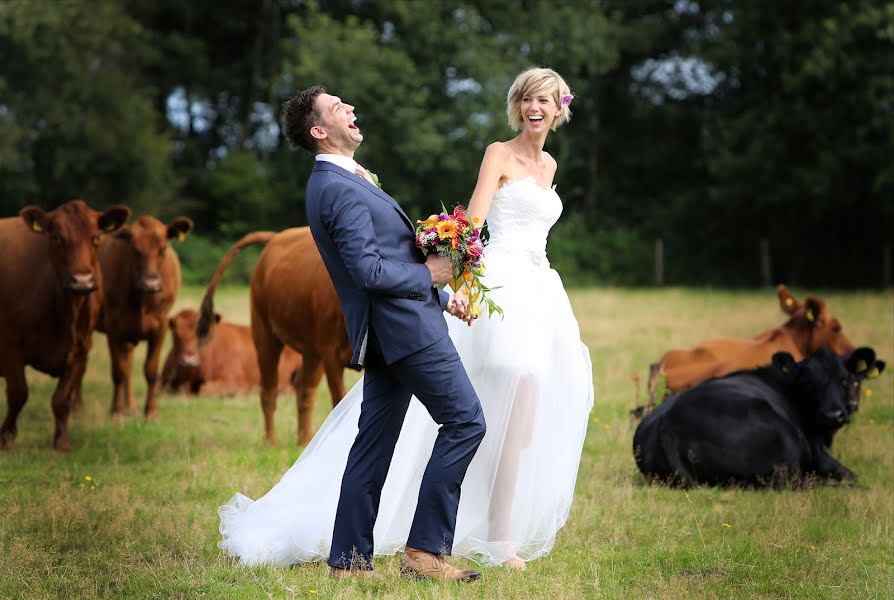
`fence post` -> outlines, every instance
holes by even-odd
[[[772,274],[770,248],[770,241],[766,238],[761,238],[759,242],[760,254],[760,262],[762,287],[770,287],[772,283]]]
[[[664,250],[663,239],[660,238],[655,240],[654,252],[655,282],[656,286],[662,286],[664,282]]]
[[[885,242],[883,245],[882,268],[882,284],[885,289],[889,288],[892,283],[892,250],[890,242]]]

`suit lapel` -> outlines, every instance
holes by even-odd
[[[327,161],[315,161],[314,170],[329,170],[341,174],[350,180],[358,183],[366,189],[385,201],[395,208],[400,215],[411,230],[415,233],[415,225],[412,220],[408,217],[399,204],[389,195],[362,177],[348,171],[334,164]]]

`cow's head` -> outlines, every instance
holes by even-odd
[[[168,241],[174,239],[182,241],[193,228],[192,219],[179,216],[166,225],[154,217],[141,215],[133,224],[123,228],[116,234],[117,238],[127,243],[131,253],[132,268],[136,276],[136,286],[139,291],[145,293],[156,293],[164,290],[164,283],[161,273],[166,254],[169,250]]]
[[[865,347],[856,349],[847,360],[825,348],[821,348],[798,363],[786,352],[775,353],[772,363],[792,386],[795,404],[820,431],[832,433],[850,421],[850,416],[856,409],[856,403],[859,397],[859,383],[867,377],[876,375],[884,369],[884,364],[876,360],[874,350]],[[823,437],[827,444],[831,444],[831,436]]]
[[[172,334],[173,342],[172,352],[176,358],[178,366],[185,368],[196,368],[200,365],[199,342],[197,334],[198,312],[192,309],[183,309],[169,320],[169,327]],[[215,322],[219,322],[221,317],[218,313],[214,313]]]
[[[117,231],[130,217],[130,209],[124,206],[115,206],[102,213],[91,209],[81,200],[72,200],[47,213],[37,206],[26,206],[18,213],[28,228],[37,234],[47,236],[50,262],[63,289],[74,294],[83,295],[89,294],[99,287],[101,276],[97,248],[102,234]]]
[[[792,332],[801,350],[805,356],[811,354],[820,348],[826,348],[841,356],[849,356],[854,350],[854,346],[844,333],[842,325],[838,319],[830,313],[823,300],[813,296],[807,296],[803,304],[796,299],[783,284],[776,289],[781,309],[791,317],[785,326]]]

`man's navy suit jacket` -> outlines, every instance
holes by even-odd
[[[306,207],[309,226],[340,300],[353,353],[352,364],[363,367],[370,342],[380,353],[388,365],[437,342],[449,333],[443,314],[449,298],[447,293],[432,287],[431,275],[422,252],[415,246],[415,226],[393,198],[364,179],[328,161],[317,161],[306,187]]]

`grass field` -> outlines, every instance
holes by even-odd
[[[282,448],[263,446],[260,408],[255,394],[226,399],[161,396],[161,422],[148,424],[136,417],[118,426],[108,420],[111,386],[104,336],[97,333],[84,386],[85,408],[71,420],[72,452],[61,456],[51,451],[52,422],[49,400],[55,381],[29,370],[30,399],[19,420],[18,449],[0,456],[0,598],[488,598],[665,598],[674,597],[891,598],[894,594],[894,318],[893,293],[830,293],[824,297],[856,345],[872,345],[890,368],[870,385],[852,424],[839,433],[832,453],[861,477],[855,486],[776,492],[704,488],[686,492],[647,486],[636,469],[630,449],[634,425],[626,415],[637,400],[632,374],[645,379],[647,365],[669,347],[686,346],[713,335],[749,337],[783,321],[773,291],[631,290],[592,288],[571,291],[572,302],[593,359],[597,398],[591,417],[571,516],[551,555],[531,564],[526,572],[486,569],[483,580],[469,586],[400,580],[396,557],[376,562],[385,577],[372,582],[330,581],[324,566],[315,564],[288,569],[240,567],[219,552],[216,508],[238,490],[255,499],[267,491],[300,453],[294,443],[295,403],[281,396],[277,422]],[[248,323],[248,300],[245,288],[227,288],[218,293],[217,309],[233,321]],[[327,390],[321,385],[315,419],[317,427],[331,409]],[[202,290],[186,289],[179,304],[196,306]],[[138,394],[144,389],[139,367],[136,378]]]

